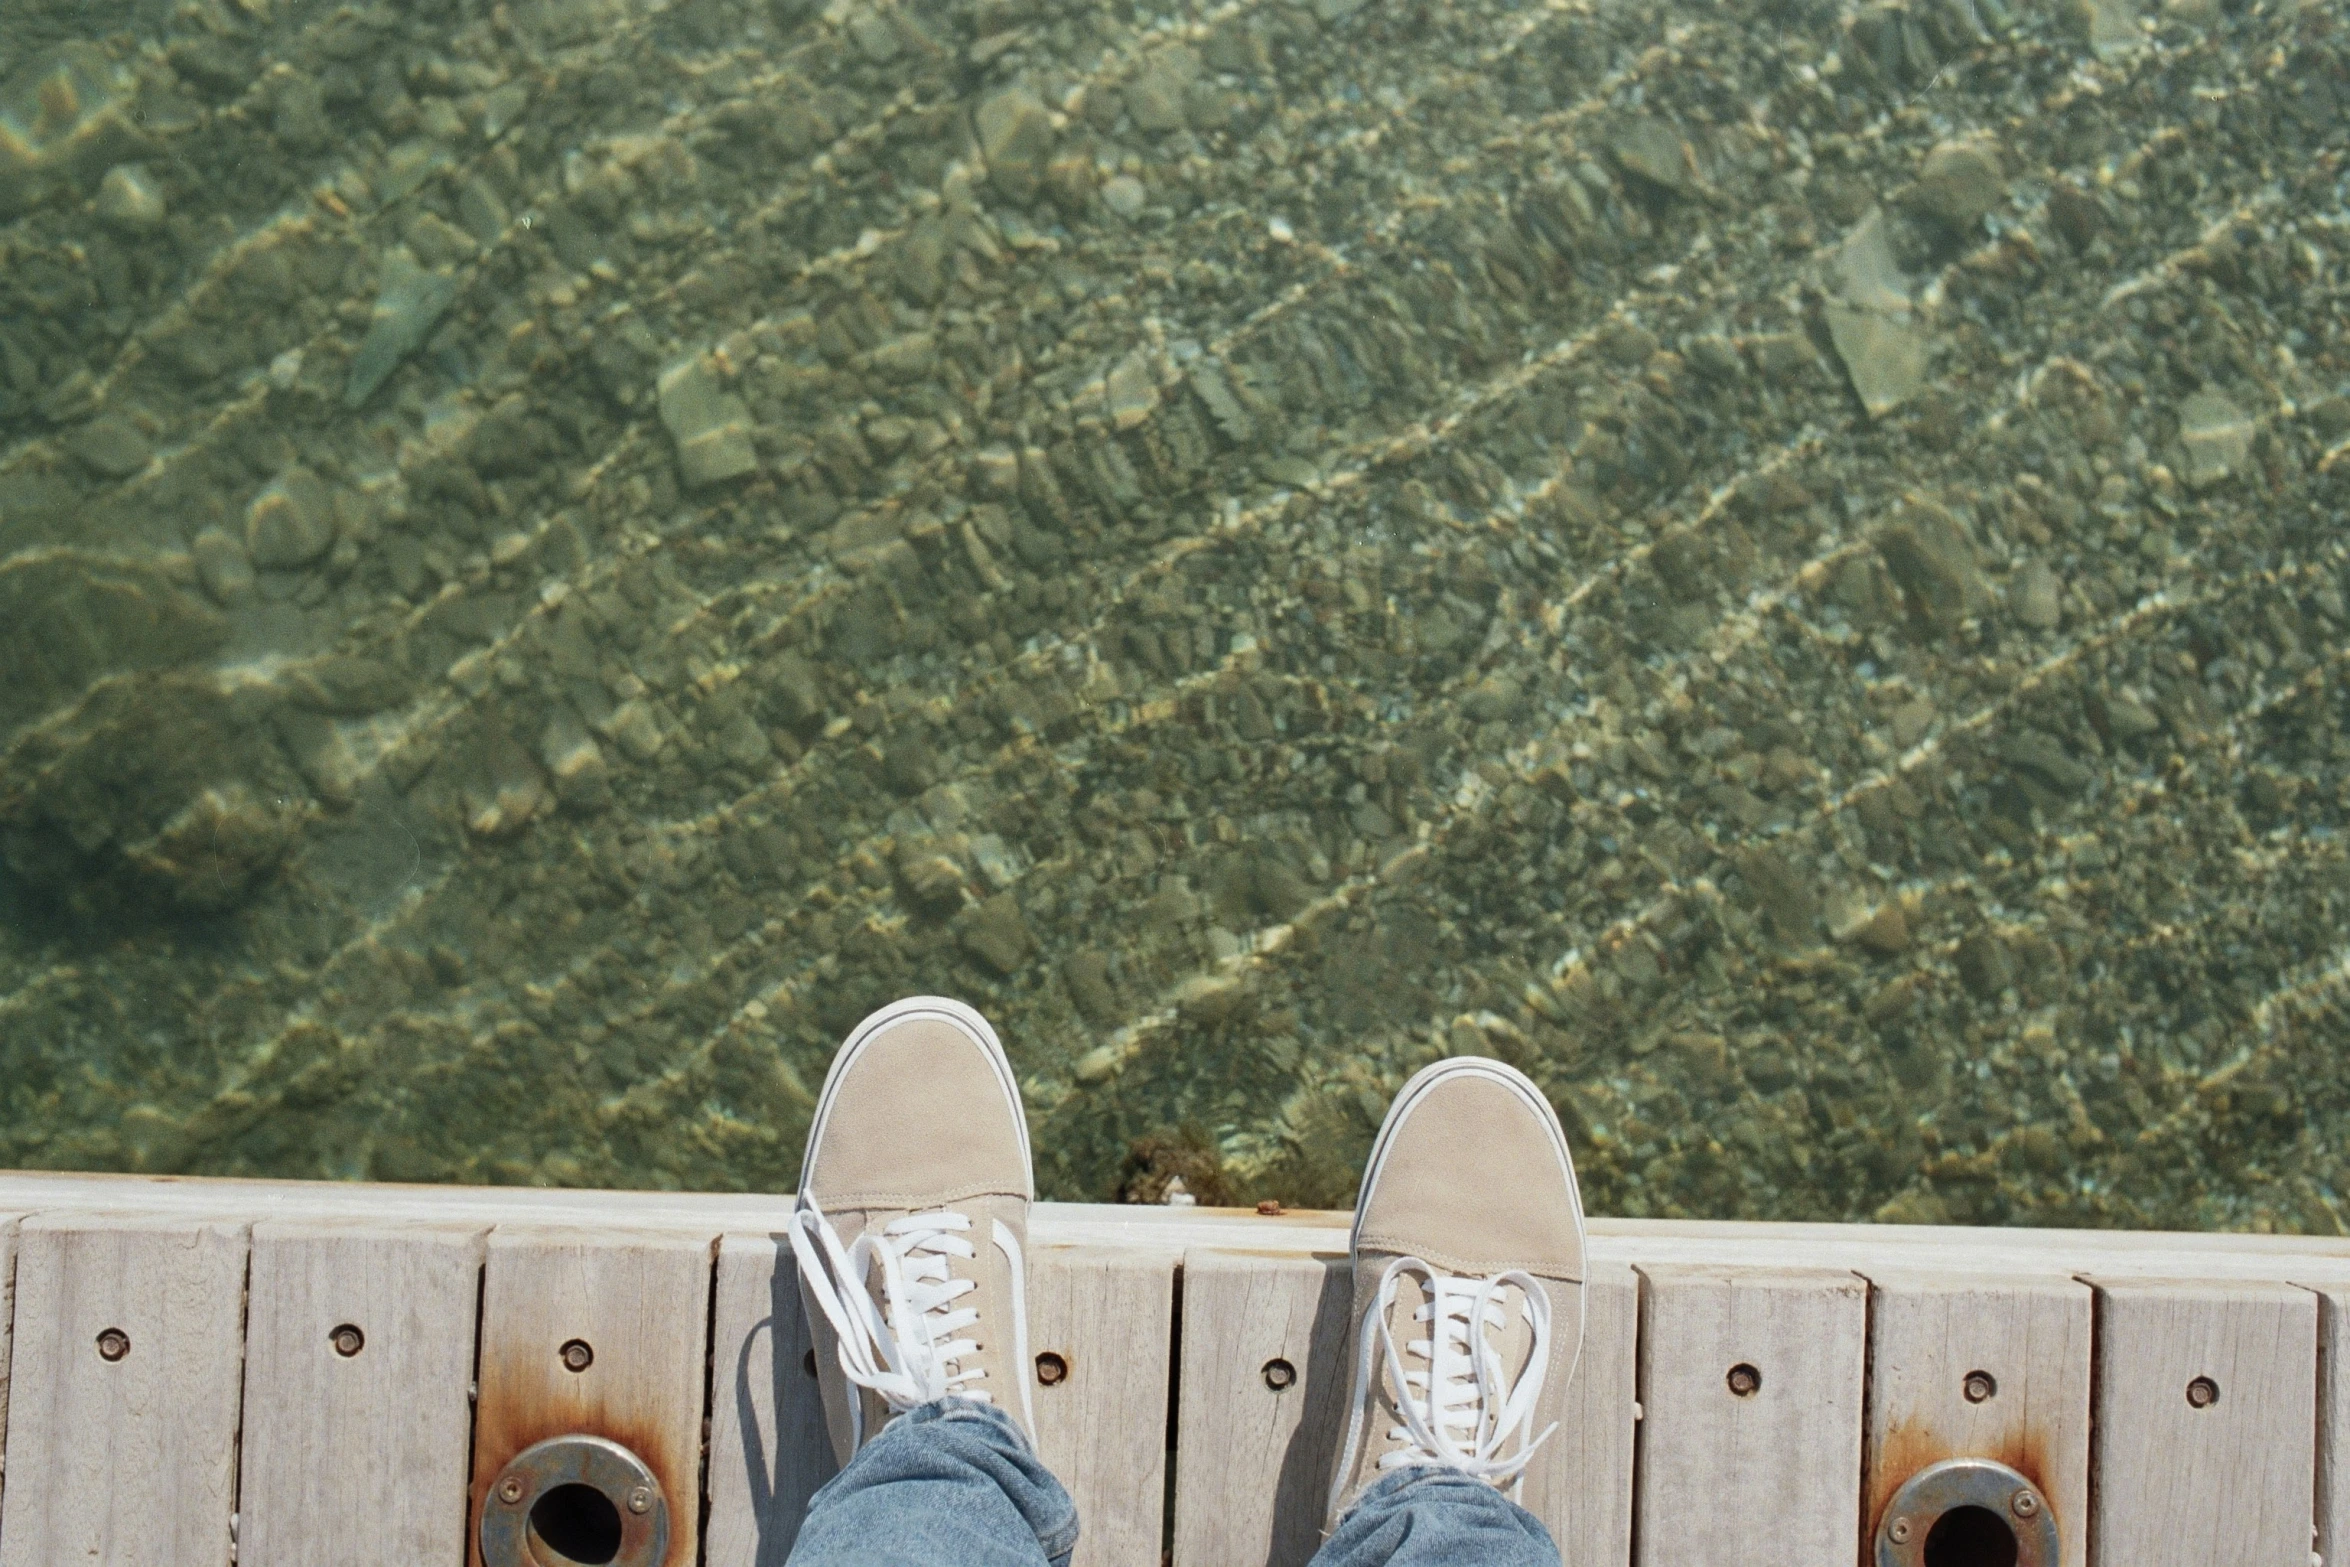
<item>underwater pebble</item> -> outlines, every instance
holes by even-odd
[[[2249,456],[2254,426],[2250,417],[2232,400],[2220,392],[2208,389],[2190,395],[2181,403],[2178,414],[2181,443],[2186,453],[2185,479],[2190,488],[2200,489],[2209,487],[2242,470]]]
[[[115,227],[132,232],[151,230],[160,226],[168,214],[167,203],[156,180],[143,165],[123,164],[108,170],[101,180],[95,200],[96,211],[101,218]]]
[[[662,370],[656,386],[661,419],[675,443],[680,469],[688,484],[698,486],[733,478],[756,469],[759,460],[750,436],[751,415],[741,398],[728,391],[709,356],[697,354]]]
[[[410,353],[415,352],[455,299],[457,282],[450,273],[425,269],[405,247],[395,247],[384,257],[381,289],[371,313],[369,328],[352,360],[344,395],[345,406],[355,408],[364,403]]]
[[[1117,216],[1130,220],[1140,215],[1147,199],[1147,192],[1141,181],[1129,175],[1120,174],[1106,181],[1100,188],[1101,197],[1105,205]]]
[[[306,566],[325,553],[335,539],[334,503],[323,481],[306,469],[292,468],[264,487],[248,506],[245,525],[245,545],[254,565],[262,570],[287,570]]]

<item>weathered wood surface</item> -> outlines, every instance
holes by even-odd
[[[479,1491],[513,1451],[542,1435],[596,1430],[643,1452],[670,1495],[674,1563],[704,1557],[718,1567],[782,1567],[809,1495],[831,1472],[779,1196],[474,1190],[0,1173],[0,1564],[228,1561],[230,1497],[241,1495],[239,1562],[449,1560],[472,1549]],[[1855,1560],[1890,1489],[1944,1452],[2003,1458],[2034,1478],[2054,1503],[2068,1566],[2265,1561],[2350,1560],[2349,1241],[2166,1235],[1594,1221],[1585,1352],[1557,1433],[1527,1476],[1526,1497],[1577,1563]],[[1345,1391],[1346,1216],[1042,1205],[1030,1226],[1031,1355],[1060,1353],[1067,1378],[1032,1386],[1043,1449],[1082,1502],[1088,1565],[1147,1567],[1164,1545],[1184,1567],[1277,1567],[1312,1555]],[[325,1335],[347,1320],[366,1333],[361,1355],[340,1358]],[[574,1336],[595,1346],[590,1370],[564,1370],[559,1349]],[[1763,1375],[1750,1399],[1730,1393],[1725,1373],[1745,1362]],[[94,1336],[123,1326],[133,1352],[102,1361]],[[2184,1390],[2203,1374],[2221,1396],[2195,1409]],[[1965,1374],[1994,1377],[1995,1395],[1967,1401]],[[119,1483],[120,1453],[143,1454],[137,1481]],[[2090,1496],[2098,1498],[2101,1548],[2088,1553]],[[479,1421],[462,1400],[479,1356]],[[1295,1370],[1291,1387],[1266,1384],[1272,1360]],[[1169,1385],[1180,1401],[1169,1453]]]
[[[251,1241],[239,1567],[302,1567],[329,1561],[354,1567],[403,1567],[463,1557],[474,1329],[484,1237],[478,1228],[325,1221],[273,1221],[254,1226]]]
[[[663,1567],[687,1567],[698,1560],[701,1426],[707,1380],[705,1347],[716,1236],[514,1225],[492,1232],[484,1272],[469,1543],[479,1567],[478,1519],[491,1481],[516,1454],[545,1438],[579,1431],[611,1437],[639,1455],[657,1479],[668,1504],[669,1546]],[[562,1350],[576,1340],[593,1356],[583,1370],[566,1365]]]
[[[2318,1309],[2312,1293],[2281,1283],[2098,1279],[2092,1563],[2109,1567],[2300,1567],[2311,1549],[2314,1500]]]
[[[235,1220],[35,1215],[19,1227],[6,1493],[0,1500],[0,1563],[8,1567],[216,1567],[231,1561],[247,1226]]]
[[[1869,1270],[1871,1390],[1863,1460],[1867,1478],[1862,1524],[1873,1539],[1886,1501],[1906,1479],[1931,1463],[1957,1456],[1996,1458],[2029,1479],[2053,1505],[2064,1567],[2086,1564],[2091,1364],[2092,1294],[2085,1284],[2060,1276],[1959,1275],[1896,1267]]]
[[[1055,1471],[1079,1508],[1082,1530],[1072,1567],[1158,1567],[1160,1559],[1175,1273],[1180,1254],[1171,1250],[1084,1246],[1038,1246],[1029,1253],[1030,1367],[1039,1456]],[[1039,1363],[1047,1353],[1061,1357],[1060,1380],[1047,1384]]]
[[[788,1238],[778,1231],[723,1236],[718,1250],[713,1317],[707,1558],[709,1567],[784,1567],[810,1496],[836,1471],[813,1367],[813,1351]]]
[[[1640,1362],[1641,1429],[1637,1507],[1649,1525],[1638,1532],[1636,1561],[1647,1567],[1698,1561],[1735,1561],[1757,1567],[1812,1567],[1849,1558],[1857,1540],[1866,1312],[1865,1288],[1855,1275],[1822,1270],[1756,1268],[1737,1270],[1671,1264],[1643,1267]]]
[[[1586,1323],[1580,1358],[1558,1424],[1527,1471],[1522,1502],[1548,1525],[1565,1561],[1625,1561],[1631,1541],[1637,1401],[1639,1286],[1634,1270],[1620,1262],[1595,1262],[1588,1267],[1585,1291]]]
[[[1185,1260],[1172,1562],[1178,1567],[1300,1567],[1318,1546],[1334,1451],[1343,1426],[1350,1368],[1342,1354],[1351,1289],[1344,1256],[1193,1250]]]

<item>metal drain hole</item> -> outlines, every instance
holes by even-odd
[[[493,1479],[481,1505],[478,1540],[482,1567],[660,1567],[669,1555],[669,1505],[659,1479],[637,1454],[606,1437],[575,1433],[545,1439],[515,1455]]]
[[[622,1521],[616,1505],[594,1486],[573,1482],[551,1487],[530,1509],[530,1525],[538,1540],[563,1560],[587,1567],[599,1567],[614,1560],[622,1542]]]
[[[2064,1560],[2055,1510],[2035,1481],[2007,1465],[1983,1457],[1946,1459],[1927,1466],[1906,1479],[1886,1502],[1876,1534],[1870,1567],[2059,1567]]]
[[[1927,1535],[1923,1550],[1924,1567],[2016,1567],[2020,1550],[2013,1530],[1999,1515],[1980,1505],[1961,1505],[1942,1514]]]

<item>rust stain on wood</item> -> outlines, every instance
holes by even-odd
[[[598,1346],[596,1360],[585,1372],[573,1373],[562,1365],[559,1347],[575,1333],[553,1334],[531,1354],[505,1353],[493,1361],[486,1353],[481,1371],[468,1530],[468,1560],[481,1567],[480,1528],[490,1486],[513,1457],[547,1438],[575,1434],[599,1436],[620,1444],[639,1457],[658,1481],[668,1506],[669,1544],[661,1567],[688,1567],[696,1560],[699,1516],[698,1435],[626,1405],[641,1396],[642,1381],[626,1376],[629,1345]]]

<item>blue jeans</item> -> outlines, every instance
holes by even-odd
[[[1065,1567],[1079,1534],[1075,1506],[1008,1417],[992,1407],[946,1399],[895,1418],[813,1497],[788,1562],[797,1567]],[[1412,1468],[1390,1474],[1369,1489],[1312,1558],[1315,1567],[1559,1567],[1558,1551],[1540,1521],[1484,1483],[1442,1468]]]

